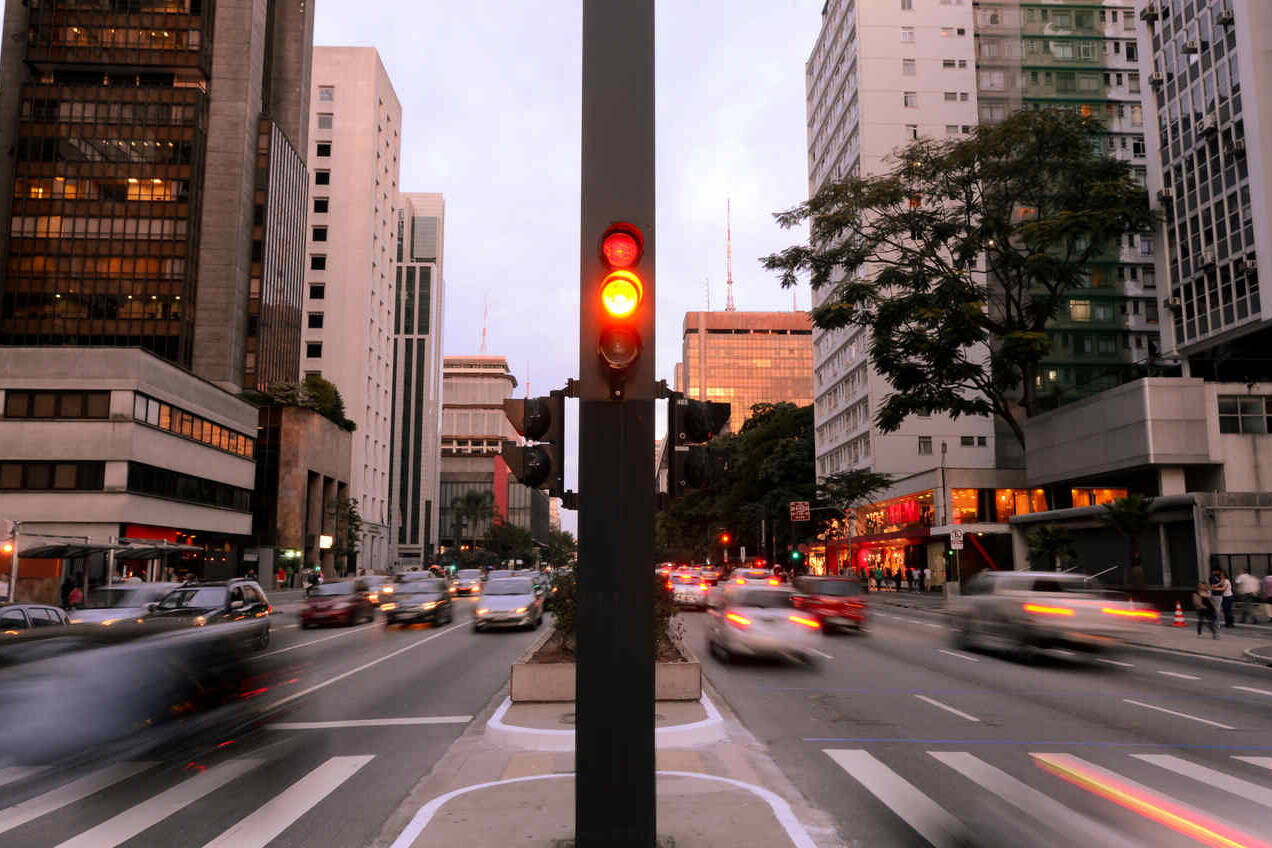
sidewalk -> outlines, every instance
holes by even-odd
[[[376,848],[430,848],[511,844],[550,848],[572,839],[574,816],[574,754],[567,750],[530,750],[512,734],[492,731],[492,725],[510,722],[504,691],[499,694],[387,821]],[[656,755],[657,827],[660,843],[680,848],[704,848],[727,845],[731,848],[837,848],[841,845],[830,817],[808,805],[756,740],[713,693],[708,693],[723,724],[723,737],[703,747],[671,747],[660,741]],[[536,730],[558,722],[554,714],[573,705],[518,705],[517,720]],[[665,713],[665,703],[658,704],[658,713]],[[684,718],[697,718],[693,709]]]
[[[1221,628],[1221,639],[1211,639],[1208,634],[1199,639],[1196,634],[1195,619],[1191,613],[1185,612],[1186,627],[1173,627],[1173,614],[1163,614],[1161,626],[1147,626],[1138,631],[1135,637],[1125,641],[1132,645],[1171,650],[1208,657],[1249,661],[1272,666],[1272,628],[1265,625],[1237,625],[1233,628]],[[950,616],[945,599],[940,593],[903,592],[874,592],[867,596],[870,604],[915,609]]]

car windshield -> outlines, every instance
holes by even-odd
[[[402,594],[438,594],[444,592],[446,589],[444,581],[435,578],[433,579],[411,581],[408,585],[403,587]]]
[[[189,608],[216,608],[224,605],[226,600],[226,591],[224,587],[205,587],[203,588],[186,588],[174,590],[162,599],[158,608],[164,610],[171,610]]]
[[[312,595],[319,596],[336,596],[352,594],[354,590],[353,584],[345,582],[339,583],[324,584],[317,587],[313,590]]]
[[[810,594],[826,596],[843,597],[851,597],[861,595],[860,585],[856,581],[842,580],[826,580],[811,583],[807,590]]]
[[[790,593],[782,591],[774,591],[759,590],[739,593],[734,600],[734,606],[740,606],[762,608],[781,608],[793,606]]]
[[[533,593],[531,581],[524,578],[507,578],[489,581],[484,590],[484,595],[524,595]]]
[[[97,589],[90,592],[84,608],[95,609],[100,609],[143,606],[145,602],[143,589]]]
[[[481,570],[471,569],[459,570],[456,576],[460,579],[470,580],[471,579],[480,579],[482,575]]]

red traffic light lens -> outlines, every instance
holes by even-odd
[[[603,282],[601,294],[602,304],[606,312],[614,318],[627,318],[635,311],[641,300],[643,289],[639,277],[630,271],[620,270],[611,273]]]
[[[602,253],[607,263],[613,268],[626,268],[634,265],[639,257],[640,246],[636,238],[627,231],[620,230],[609,233],[605,236],[602,243]]]

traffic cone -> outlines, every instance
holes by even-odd
[[[1177,601],[1174,614],[1173,626],[1178,627],[1185,627],[1186,623],[1183,614],[1181,603]]]

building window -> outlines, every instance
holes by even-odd
[[[325,284],[310,284],[309,289],[309,297],[314,300],[325,299]]]
[[[975,437],[971,436],[960,436],[960,446],[965,447],[973,447],[975,444]]]
[[[83,491],[102,490],[104,486],[104,462],[90,462],[61,463],[43,462],[10,462],[0,463],[0,490],[79,490]]]
[[[127,491],[181,501],[248,512],[251,508],[251,490],[219,482],[137,462],[128,462]]]
[[[1074,321],[1087,322],[1091,320],[1091,301],[1074,299],[1069,302],[1070,319]]]
[[[913,76],[917,74],[917,61],[914,59],[902,59],[902,75]]]
[[[322,342],[306,342],[306,358],[321,358],[322,354]]]
[[[312,240],[316,242],[323,242],[327,241],[328,228],[325,226],[314,226],[312,229]]]
[[[953,91],[948,91],[944,92],[944,102],[957,102],[958,98],[958,93]]]
[[[110,391],[32,391],[10,390],[5,395],[5,417],[34,419],[76,418],[105,419],[109,417]]]
[[[944,59],[941,66],[945,69],[954,69],[958,66],[955,59]]]
[[[310,255],[310,266],[311,270],[326,270],[326,261],[327,257],[324,255]]]
[[[320,86],[318,90],[318,100],[321,102],[334,102],[334,86]]]
[[[997,489],[995,493],[995,516],[998,523],[1007,523],[1012,516],[1029,514],[1033,512],[1045,512],[1048,508],[1044,491],[1040,489],[1027,490],[1021,489]]]
[[[932,455],[933,451],[932,436],[918,436],[918,455]]]
[[[901,30],[900,39],[902,43],[915,43],[915,28],[911,27],[902,27]]]
[[[1073,507],[1101,506],[1127,496],[1127,490],[1123,488],[1073,488],[1071,492]]]
[[[918,125],[908,124],[906,126],[906,137],[910,140],[917,140],[919,136],[919,129]]]
[[[330,185],[330,170],[315,170],[315,185]]]
[[[901,10],[905,11],[909,11],[913,10],[913,0],[900,0],[900,6]]]
[[[329,141],[321,141],[316,143],[316,155],[321,158],[329,158],[331,155],[332,143]]]
[[[903,93],[903,105],[907,108],[918,108],[918,98],[916,92],[907,91]]]
[[[310,312],[307,316],[307,325],[309,329],[321,329],[324,325],[324,313],[320,312]]]
[[[329,212],[329,197],[315,197],[313,200],[313,212],[319,214],[324,214]]]
[[[987,436],[977,436],[977,446],[982,447],[987,447]]]
[[[137,392],[134,397],[133,420],[164,430],[170,433],[200,442],[213,448],[250,459],[254,456],[254,439],[217,423]]]
[[[1254,396],[1218,396],[1220,433],[1231,433],[1264,434],[1268,432],[1268,419],[1272,414],[1272,397]]]
[[[319,113],[317,120],[317,125],[318,129],[324,129],[329,130],[333,128],[333,114],[329,113]]]

